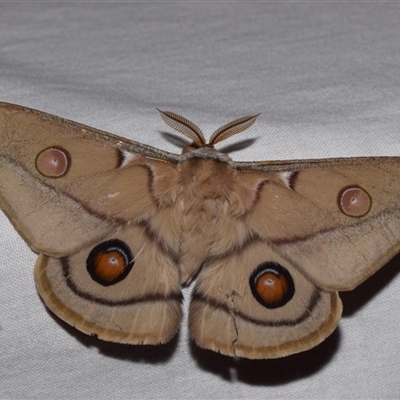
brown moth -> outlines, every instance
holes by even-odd
[[[181,317],[181,287],[197,277],[190,308],[189,323],[190,335],[199,346],[228,355],[254,359],[282,357],[312,348],[324,340],[337,326],[343,308],[337,291],[353,289],[376,271],[400,250],[400,192],[400,158],[348,158],[267,162],[235,162],[227,155],[215,150],[214,145],[250,127],[258,116],[240,118],[219,128],[207,143],[200,129],[187,119],[170,112],[160,111],[162,117],[169,126],[193,140],[181,155],[176,155],[28,108],[2,103],[0,107],[0,206],[30,247],[39,254],[34,273],[38,291],[47,306],[60,318],[81,331],[108,341],[132,344],[158,344],[168,342],[177,332]]]

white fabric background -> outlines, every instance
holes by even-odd
[[[208,133],[218,126],[240,116],[262,112],[255,126],[230,142],[256,138],[256,143],[231,155],[238,160],[255,160],[380,155],[400,155],[400,4],[379,2],[294,2],[187,2],[97,3],[91,2],[0,3],[0,100],[32,107],[170,151],[180,152],[179,148],[165,140],[159,133],[168,130],[156,111],[156,107],[177,112],[194,121]],[[36,293],[32,273],[35,256],[1,213],[0,223],[0,398],[101,398],[211,398],[215,399],[254,398],[292,399],[399,398],[400,338],[400,278],[398,274],[399,256],[354,291],[343,294],[344,316],[337,331],[317,349],[281,360],[263,361],[235,360],[202,350],[189,343],[185,319],[178,337],[169,345],[158,347],[142,347],[107,344],[86,336],[67,326],[48,312]],[[185,308],[189,299],[187,289]]]

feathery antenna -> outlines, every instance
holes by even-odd
[[[172,112],[156,109],[160,112],[162,118],[166,124],[176,131],[181,133],[192,140],[194,144],[199,147],[203,147],[207,145],[211,146],[245,130],[252,126],[260,114],[249,116],[239,118],[224,125],[217,129],[212,135],[208,143],[207,143],[201,129],[196,124],[181,116]]]

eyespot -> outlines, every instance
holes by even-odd
[[[61,148],[55,147],[50,147],[45,149],[39,153],[36,159],[36,169],[44,176],[48,177],[57,178],[62,176],[66,174],[70,165],[70,158],[69,153],[65,150]]]
[[[342,190],[339,195],[339,207],[342,212],[347,215],[353,217],[361,217],[367,214],[370,210],[372,202],[369,194],[363,189],[359,187],[355,186],[356,187],[348,187]]]
[[[132,254],[128,246],[122,241],[117,239],[113,239],[101,243],[92,249],[87,259],[87,270],[94,281],[104,286],[109,286],[121,281],[128,275],[134,264]]]
[[[292,299],[295,289],[293,280],[289,272],[284,267],[277,263],[273,262],[266,262],[259,265],[252,274],[249,281],[252,293],[255,298],[260,304],[269,309],[279,308],[283,306]]]

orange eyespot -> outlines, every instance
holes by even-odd
[[[114,250],[109,252],[107,251],[102,251],[97,254],[94,261],[96,275],[103,280],[108,282],[112,282],[117,278],[125,271],[126,265],[126,260],[120,252]]]
[[[57,178],[62,176],[66,174],[70,165],[70,158],[68,152],[60,148],[55,147],[51,147],[45,149],[39,153],[36,159],[36,169],[44,176],[48,177]]]
[[[282,301],[286,294],[288,290],[288,284],[285,278],[281,275],[276,275],[270,272],[267,272],[258,277],[256,284],[256,289],[258,293],[265,303],[270,304],[278,303]]]
[[[250,285],[253,295],[260,304],[267,308],[271,309],[281,307],[291,300],[294,294],[294,283],[292,278],[288,271],[285,268],[278,264],[273,262],[266,262],[258,266],[258,267],[250,277]]]
[[[342,212],[347,215],[353,217],[361,217],[367,214],[370,210],[372,202],[370,196],[366,191],[359,187],[348,187],[343,190],[339,195],[339,207]]]
[[[109,286],[121,281],[127,276],[134,264],[131,252],[128,246],[123,242],[117,239],[112,240],[101,243],[92,250],[87,259],[87,269],[93,280],[104,286]]]

